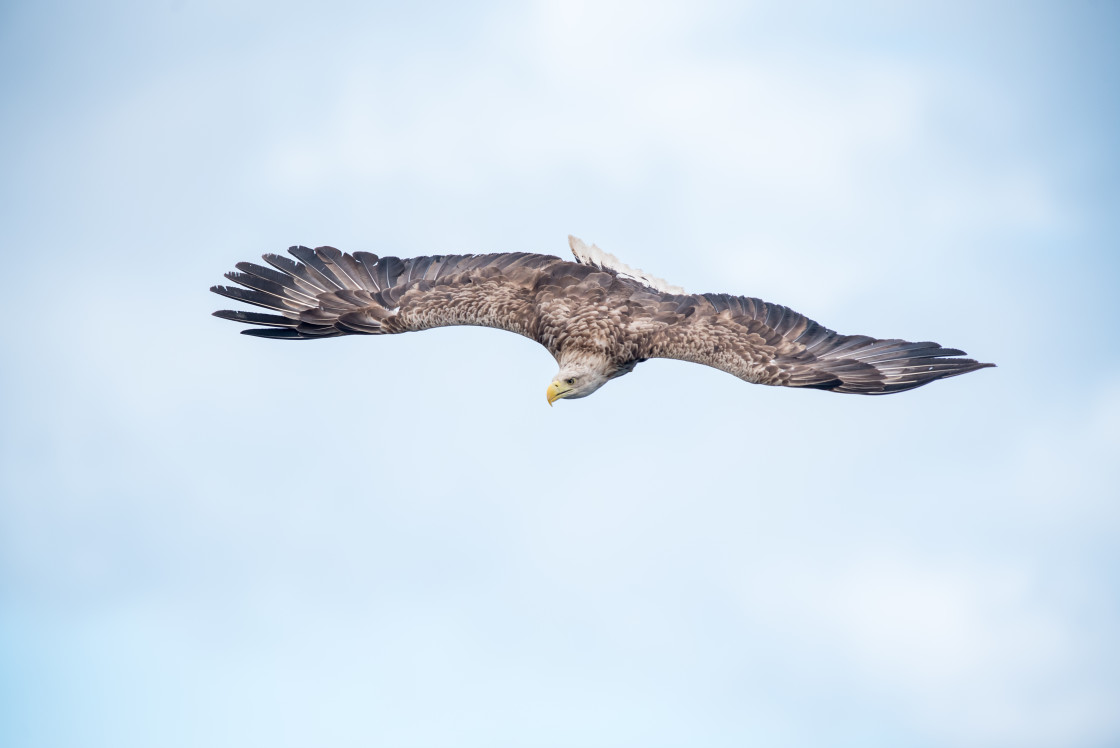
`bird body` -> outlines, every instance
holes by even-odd
[[[362,252],[347,255],[331,247],[293,247],[289,251],[300,263],[279,255],[264,255],[271,268],[244,262],[225,277],[243,287],[214,286],[211,291],[276,312],[217,311],[216,316],[257,326],[242,332],[265,338],[312,339],[349,334],[391,334],[458,325],[488,326],[520,334],[540,342],[557,360],[560,370],[547,389],[548,401],[585,397],[649,358],[671,358],[720,368],[748,382],[864,394],[889,394],[990,366],[935,343],[841,335],[786,307],[753,298],[712,293],[692,294],[626,265],[601,250],[569,236],[575,262],[533,253],[428,256],[403,259]]]

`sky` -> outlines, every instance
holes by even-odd
[[[1120,9],[1111,2],[615,2],[344,3],[43,0],[0,4],[0,213],[5,239],[0,335],[0,744],[13,748],[60,746],[714,746],[1102,747],[1120,744],[1120,355],[1111,340],[1119,314]],[[740,293],[787,305],[840,332],[937,341],[999,366],[882,399],[752,386],[711,368],[653,360],[582,401],[544,402],[556,362],[533,341],[480,327],[302,343],[249,339],[209,313],[230,303],[207,292],[236,263],[301,243],[388,255],[520,251],[565,255],[571,233],[687,290]]]

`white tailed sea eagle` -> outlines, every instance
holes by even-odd
[[[877,395],[909,390],[940,379],[994,365],[960,357],[965,353],[932,343],[839,334],[786,307],[754,298],[713,293],[692,294],[624,265],[614,257],[573,237],[568,237],[575,261],[531,253],[427,256],[403,259],[360,252],[345,254],[332,247],[293,247],[289,251],[300,263],[279,255],[263,255],[271,269],[242,261],[225,277],[245,288],[216,286],[211,291],[276,312],[216,311],[214,316],[259,326],[241,332],[265,338],[316,339],[349,334],[392,334],[453,325],[487,326],[518,333],[541,343],[559,362],[559,371],[547,389],[547,401],[585,397],[650,358],[678,359],[715,367],[753,383]]]

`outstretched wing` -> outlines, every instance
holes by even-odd
[[[270,310],[266,313],[224,310],[213,313],[219,317],[256,326],[241,332],[260,337],[288,339],[314,339],[349,334],[388,334],[454,325],[477,325],[507,330],[536,339],[537,312],[532,292],[541,275],[557,263],[571,264],[552,256],[524,253],[473,255],[438,255],[403,259],[362,252],[346,254],[332,247],[309,248],[300,246],[288,250],[299,262],[280,255],[263,255],[270,268],[246,262],[236,264],[239,272],[226,273],[227,278],[240,286],[212,286],[212,292]]]
[[[994,365],[960,357],[965,352],[931,343],[839,334],[786,307],[752,298],[715,294],[697,295],[670,297],[678,301],[677,309],[658,315],[666,324],[650,337],[648,356],[683,360],[715,367],[750,382],[872,395],[887,394],[912,389],[942,378],[959,375]]]

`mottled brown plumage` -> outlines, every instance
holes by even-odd
[[[311,339],[350,334],[392,334],[453,325],[479,325],[511,331],[538,341],[557,359],[561,369],[549,389],[549,399],[584,397],[649,358],[671,358],[717,367],[749,382],[865,394],[889,394],[989,366],[934,343],[840,335],[786,307],[751,298],[721,294],[691,294],[628,267],[595,248],[570,237],[575,262],[538,254],[441,255],[402,259],[361,252],[345,254],[331,247],[289,249],[299,263],[279,255],[264,255],[271,268],[244,262],[225,276],[242,287],[214,286],[213,292],[274,312],[217,311],[216,316],[257,326],[242,332],[266,338]]]

